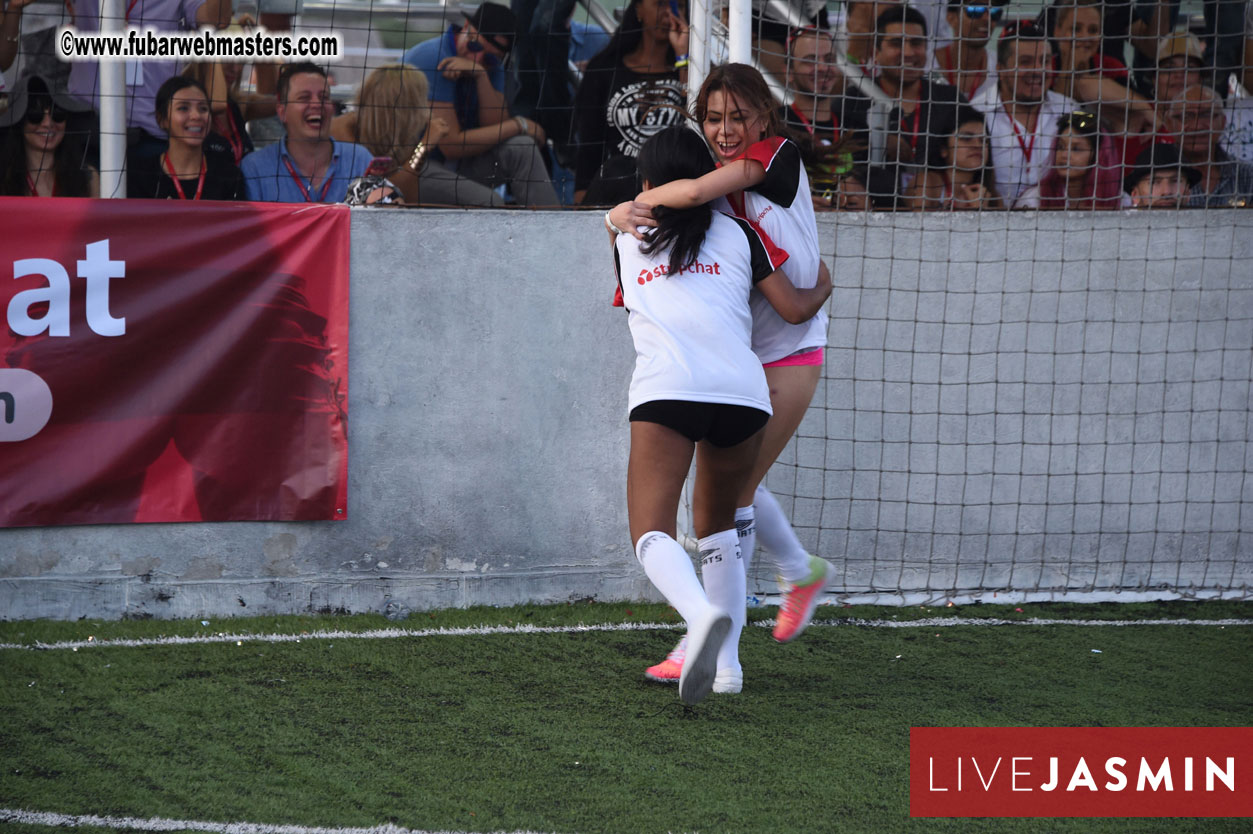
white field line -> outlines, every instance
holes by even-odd
[[[635,631],[679,630],[683,625],[678,623],[640,622],[543,627],[524,624],[500,626],[418,629],[391,628],[366,631],[319,631],[296,634],[270,634],[226,633],[129,639],[95,639],[42,643],[0,643],[0,650],[72,650],[111,647],[131,647],[239,643],[296,643],[313,640],[391,639],[454,636],[481,636],[501,634],[557,634]],[[852,618],[814,620],[810,627],[854,626],[868,628],[921,628],[1011,626],[1133,627],[1140,626],[1184,626],[1205,627],[1252,626],[1253,619],[1192,620],[1188,619],[1126,620],[1086,620],[1027,618],[1020,620],[950,617],[935,617],[913,620],[871,620]],[[747,625],[765,628],[774,627],[775,619],[753,621]]]
[[[12,823],[75,828],[79,827],[136,830],[159,832],[192,831],[213,832],[217,834],[460,834],[452,831],[430,832],[387,824],[365,828],[339,827],[323,827],[237,822],[228,823],[158,818],[138,818],[84,815],[68,815],[55,813],[5,809],[0,809],[0,823]],[[510,834],[539,834],[531,831],[515,831]]]

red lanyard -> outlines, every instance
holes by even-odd
[[[914,112],[910,129],[910,145],[911,151],[916,151],[919,133],[921,110],[921,102],[918,102]],[[902,120],[902,128],[903,126],[903,118]]]
[[[803,112],[796,108],[795,104],[789,105],[793,114],[800,120],[807,131],[811,135],[816,135],[815,131],[815,127],[805,115]],[[833,112],[832,117],[832,125],[833,141],[839,139],[840,132],[838,122]]]
[[[226,113],[229,130],[226,135],[227,140],[231,147],[236,166],[241,162],[243,155],[243,144],[239,129],[234,118],[232,110],[228,101]]]
[[[936,58],[941,67],[944,76],[950,84],[968,97],[972,97],[983,83],[987,76],[986,61],[985,69],[977,74],[971,74],[973,82],[968,90],[962,89],[960,83],[961,74],[957,70],[956,65],[948,62],[953,48],[951,44],[936,51]]]
[[[180,181],[169,159],[168,152],[162,155],[162,160],[167,170],[180,199],[185,201],[187,198]],[[202,156],[198,183],[195,195],[192,199],[197,201],[200,200],[203,190],[206,176],[207,166],[204,157]]]
[[[40,196],[37,190],[37,185],[34,179],[33,180],[28,172],[26,176],[28,187],[30,191],[30,196],[34,196],[36,197]],[[48,196],[56,197],[56,184],[54,179],[54,181],[51,194]]]
[[[807,117],[800,110],[796,108],[795,104],[791,104],[790,108],[795,115],[800,119],[809,134],[812,135],[815,133],[815,128]]]
[[[1031,162],[1032,153],[1036,137],[1035,133],[1031,133],[1031,140],[1029,143],[1025,142],[1016,121],[1010,116],[1011,126],[1017,140],[1024,154],[1027,163]]]
[[[314,202],[310,194],[309,190],[286,157],[283,157],[283,161],[291,176],[298,186],[307,202]],[[318,202],[325,202],[327,194],[332,177],[328,166],[325,179],[320,193]]]

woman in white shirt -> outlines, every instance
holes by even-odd
[[[623,229],[654,225],[649,205],[693,206],[712,201],[759,228],[768,239],[790,253],[784,271],[793,285],[802,289],[830,279],[821,257],[809,183],[798,145],[782,136],[776,103],[762,75],[751,66],[731,63],[712,68],[698,95],[694,111],[705,138],[720,165],[715,172],[662,185],[612,209],[610,219]],[[777,573],[789,585],[772,634],[779,642],[790,642],[803,632],[836,568],[805,550],[778,502],[762,484],[768,471],[796,431],[809,406],[821,375],[827,336],[827,315],[821,311],[806,321],[794,324],[778,316],[766,299],[755,293],[751,300],[753,314],[752,347],[767,374],[774,413],[767,426],[760,454],[736,512],[746,564],[751,560],[755,538],[759,534]],[[645,670],[649,679],[667,684],[679,678],[686,648],[682,639],[665,660]],[[733,632],[743,625],[747,614],[741,604]],[[728,668],[740,666],[728,647],[725,659]]]
[[[732,629],[729,606],[743,607],[746,581],[735,522],[738,497],[752,475],[772,408],[765,374],[753,347],[749,292],[756,287],[786,321],[797,323],[811,319],[831,293],[829,278],[808,289],[797,289],[780,269],[783,258],[749,224],[703,204],[679,210],[657,205],[652,213],[656,226],[644,233],[642,241],[629,234],[616,234],[615,265],[637,355],[630,393],[631,445],[627,487],[630,528],[635,551],[650,580],[688,623],[687,655],[679,680],[680,698],[693,704],[718,685],[719,655]],[[703,139],[693,131],[676,126],[656,134],[641,150],[638,167],[647,187],[707,173],[714,169]],[[697,463],[692,502],[705,586],[698,580],[685,550],[675,539],[678,505],[693,453]],[[721,689],[739,692],[740,669],[726,668]]]

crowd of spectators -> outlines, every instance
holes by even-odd
[[[816,209],[889,210],[1107,209],[1141,207],[1239,207],[1253,204],[1253,4],[1245,0],[1201,0],[1196,18],[1182,16],[1178,0],[1054,0],[1039,13],[1019,13],[1005,0],[848,0],[753,3],[754,57],[776,79],[780,122],[804,152]],[[613,33],[577,18],[575,0],[514,0],[510,7],[489,0],[449,21],[443,33],[410,46],[400,60],[371,69],[347,104],[335,101],[325,69],[314,64],[256,65],[246,86],[241,63],[126,62],[127,190],[130,197],[544,207],[615,204],[637,193],[635,158],[649,136],[688,119],[687,82],[690,40],[686,0],[626,0]],[[57,26],[98,29],[95,3],[0,0],[0,194],[98,197],[98,64],[59,62],[52,51]],[[127,24],[168,30],[214,27],[238,33],[255,24],[249,15],[232,17],[231,0],[127,0]],[[257,124],[278,126],[277,142],[254,141]],[[292,18],[268,15],[268,27],[284,27]],[[774,19],[781,6],[791,11],[787,21]]]

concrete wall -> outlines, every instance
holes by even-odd
[[[1253,329],[1253,212],[825,217],[820,224],[837,284],[824,381],[799,436],[769,478],[808,546],[841,562],[845,590],[897,589],[1247,587],[1253,582],[1253,480],[1249,474],[1249,398]],[[633,355],[623,313],[608,305],[614,281],[597,214],[366,211],[353,212],[349,519],[341,522],[148,525],[0,530],[0,617],[218,616],[328,610],[362,611],[653,595],[630,553],[625,521],[626,391]]]
[[[1021,213],[883,218],[863,225],[842,217],[834,240],[837,295],[828,342],[826,381],[800,435],[795,466],[776,466],[768,481],[776,493],[798,496],[785,503],[808,546],[823,554],[845,554],[841,585],[846,591],[1001,589],[1107,591],[1173,588],[1182,593],[1253,586],[1253,495],[1249,400],[1253,348],[1253,212],[1107,214]]]

